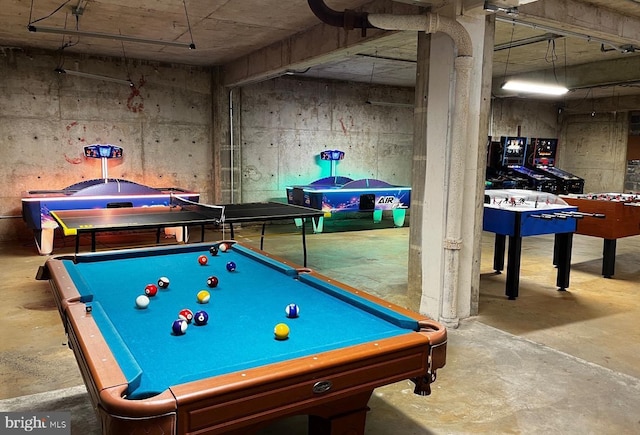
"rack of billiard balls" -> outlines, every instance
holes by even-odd
[[[197,326],[205,326],[208,322],[209,316],[207,312],[203,310],[199,310],[195,312],[185,308],[178,313],[178,318],[172,322],[172,330],[173,334],[178,336],[186,333],[189,324],[193,323]],[[157,284],[149,284],[145,286],[144,293],[136,298],[135,302],[137,309],[146,309],[150,304],[150,298],[156,296],[158,288],[167,289],[170,283],[169,279],[163,276],[158,279]],[[278,340],[285,340],[289,337],[290,329],[288,325],[284,323],[278,323],[274,328],[274,337]],[[285,307],[286,316],[293,319],[299,317],[299,307],[292,303]],[[210,299],[210,293],[205,290],[200,290],[196,295],[197,302],[201,304],[207,304]],[[217,246],[211,246],[210,251],[211,255],[217,255],[218,251],[226,252],[229,248],[228,244],[222,243]],[[209,276],[206,281],[208,287],[213,288],[217,287],[219,283],[219,279],[215,276]],[[209,263],[206,255],[201,255],[196,259],[201,266],[205,266]],[[237,266],[232,260],[226,263],[226,269],[230,272],[234,272]]]

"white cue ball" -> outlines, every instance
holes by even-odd
[[[135,302],[137,307],[141,309],[143,309],[147,308],[150,302],[150,298],[145,295],[141,295],[136,298]]]

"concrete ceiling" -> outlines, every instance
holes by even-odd
[[[60,50],[64,53],[104,56],[204,66],[224,66],[234,84],[259,80],[287,73],[313,77],[402,86],[414,86],[417,42],[416,32],[386,32],[369,29],[367,37],[361,37],[359,29],[348,32],[321,24],[311,11],[306,0],[184,0],[36,0],[3,0],[0,16],[0,53],[33,48]],[[633,94],[640,94],[636,82],[640,83],[640,0],[495,0],[490,3],[506,8],[518,7],[518,15],[497,11],[493,76],[496,84],[513,75],[527,75],[566,82],[573,90],[571,96],[578,98]],[[404,0],[326,0],[326,4],[334,10],[357,9],[374,12],[419,13],[418,7],[447,8],[454,1]],[[463,0],[460,7],[482,9],[483,2],[479,0]],[[41,32],[44,28],[63,29],[80,32],[68,35]],[[139,39],[183,43],[181,47],[137,41]],[[126,41],[96,37],[98,33],[127,37]],[[39,31],[33,32],[26,30],[30,23]],[[193,42],[196,49],[186,47]]]

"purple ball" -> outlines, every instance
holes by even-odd
[[[193,320],[196,325],[201,326],[207,324],[209,316],[208,315],[206,311],[197,311],[194,315],[194,316]]]
[[[182,319],[178,319],[174,321],[172,326],[172,330],[175,335],[182,335],[186,332],[188,325],[187,321]]]

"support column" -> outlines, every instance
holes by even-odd
[[[450,37],[440,32],[431,35],[429,50],[420,47],[425,41],[418,37],[418,78],[416,88],[416,110],[414,128],[414,159],[408,288],[410,301],[413,305],[421,286],[418,311],[444,322],[450,327],[457,327],[458,319],[470,316],[472,304],[477,310],[477,302],[473,305],[479,283],[479,237],[481,233],[480,192],[484,192],[484,168],[480,157],[486,152],[487,116],[480,113],[488,107],[488,102],[483,106],[481,99],[486,95],[483,91],[483,54],[485,50],[485,16],[457,17],[473,40],[474,61],[466,67],[471,69],[468,93],[457,93],[455,64],[458,50]],[[452,139],[457,134],[457,143],[463,143],[462,155],[453,161],[451,154]],[[458,183],[456,198],[451,198],[450,189],[453,182]],[[417,193],[419,213],[414,216],[413,197]],[[458,166],[459,177],[450,178],[451,167]],[[463,132],[454,130],[454,121],[465,126]],[[463,121],[454,117],[466,112]],[[452,201],[461,202],[452,208],[448,205]],[[459,228],[453,231],[447,237],[447,228]],[[464,101],[455,101],[456,94]],[[455,261],[449,261],[448,255],[454,257]],[[461,220],[448,223],[447,219]],[[418,224],[424,229],[413,229]],[[429,72],[420,76],[420,70]],[[482,132],[485,138],[479,141]],[[449,209],[453,216],[446,215]]]
[[[427,115],[429,94],[428,90],[431,35],[424,32],[418,32],[417,53],[417,63],[414,112],[413,158],[412,167],[412,182],[409,242],[408,269],[408,299],[409,307],[414,310],[419,310],[421,305],[423,281],[423,247],[421,242],[423,237],[423,220],[425,204],[427,149],[426,135],[427,131]]]

